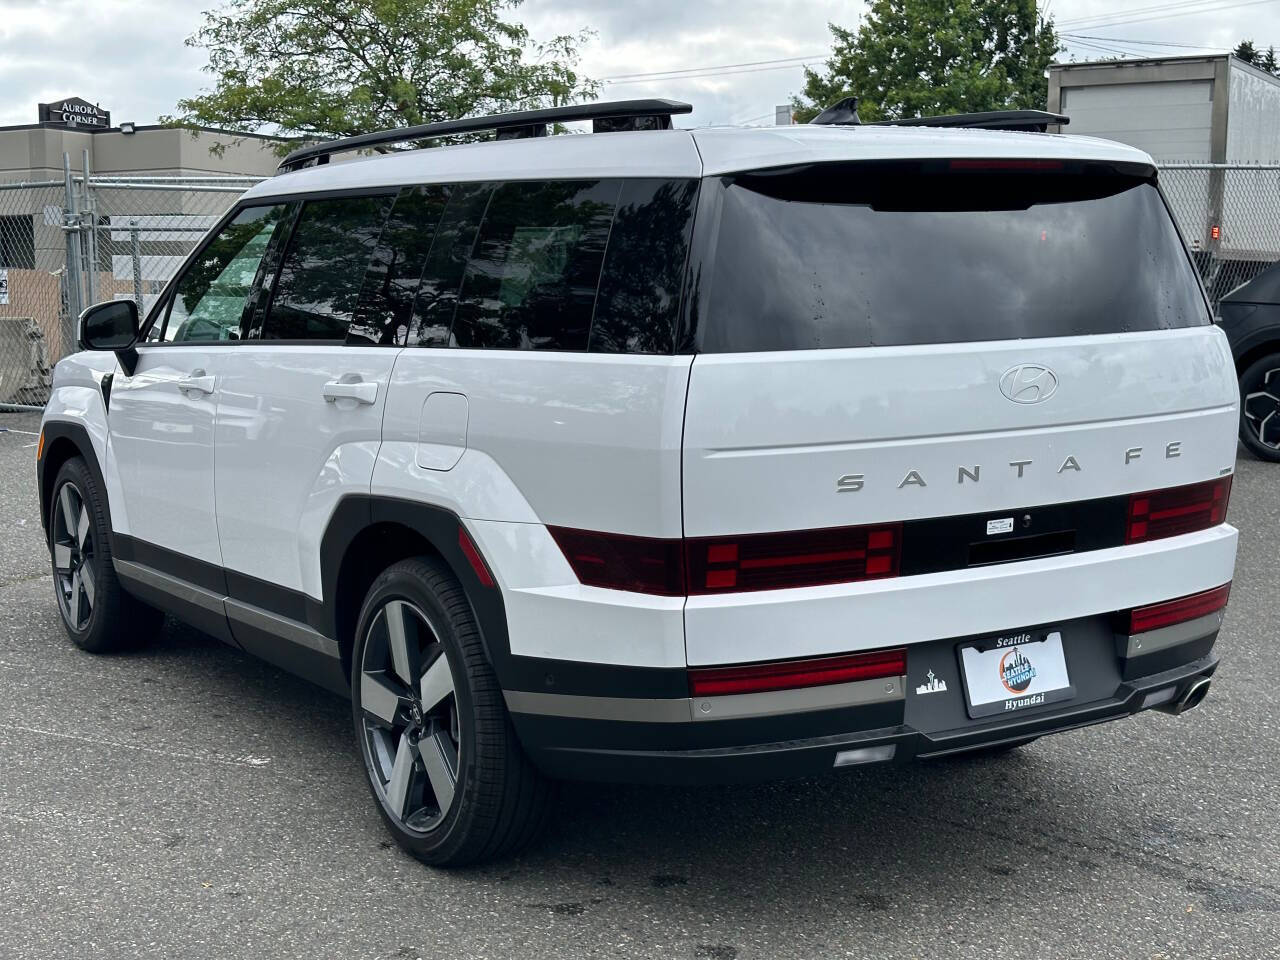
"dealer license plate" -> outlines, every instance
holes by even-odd
[[[1074,694],[1066,666],[1061,632],[1053,631],[1038,636],[1026,632],[991,638],[960,648],[969,716],[974,718],[1010,713],[1072,698]]]

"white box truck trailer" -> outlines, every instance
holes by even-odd
[[[1162,180],[1173,212],[1198,259],[1214,299],[1267,264],[1280,260],[1280,79],[1228,55],[1216,55],[1051,65],[1047,109],[1071,117],[1067,132],[1119,141],[1147,151],[1163,167]]]

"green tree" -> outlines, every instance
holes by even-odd
[[[805,122],[826,106],[844,96],[858,96],[861,118],[869,121],[951,113],[1022,108],[1044,108],[1047,98],[1046,69],[1061,46],[1052,23],[1038,16],[1034,0],[871,0],[868,12],[856,31],[832,24],[833,54],[822,71],[807,70],[804,94],[794,100],[797,119]]]
[[[558,36],[541,43],[533,41],[525,27],[502,16],[520,5],[521,0],[231,0],[227,6],[205,12],[202,26],[186,43],[209,52],[208,70],[215,78],[213,89],[177,103],[178,114],[165,120],[182,125],[217,127],[237,132],[254,132],[267,128],[298,139],[320,139],[512,109],[554,105],[595,97],[598,85],[577,72],[578,48],[589,34]]]
[[[1280,75],[1280,63],[1277,58],[1275,46],[1269,46],[1266,51],[1259,50],[1251,40],[1242,40],[1232,52],[1235,57],[1258,68],[1274,75]]]

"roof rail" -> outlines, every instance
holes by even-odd
[[[626,130],[671,129],[671,115],[692,113],[692,105],[682,102],[657,98],[607,102],[597,102],[437,122],[380,131],[315,144],[290,152],[279,165],[278,172],[288,172],[312,165],[326,163],[331,155],[353,150],[474,132],[497,131],[499,139],[547,136],[549,124],[593,120],[593,132],[612,132]]]
[[[1067,125],[1070,121],[1068,116],[1039,110],[1009,110],[935,116],[883,121],[877,121],[876,125],[976,128],[982,129],[1045,132],[1050,124]]]

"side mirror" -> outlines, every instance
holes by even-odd
[[[139,335],[139,315],[136,303],[132,300],[116,300],[96,304],[86,309],[80,316],[80,342],[85,349],[93,351],[114,351],[127,376],[132,376],[137,364],[137,353],[134,348]]]

